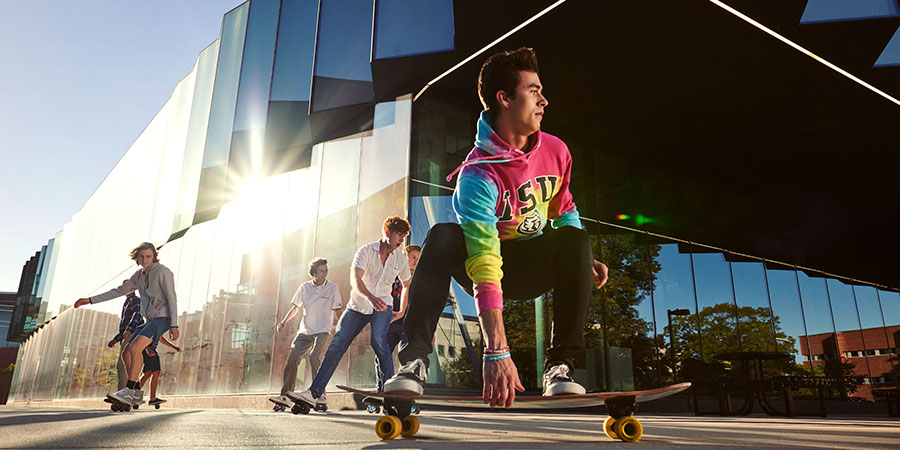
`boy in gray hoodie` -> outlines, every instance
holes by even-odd
[[[75,308],[89,304],[98,303],[122,296],[135,290],[139,290],[141,302],[141,314],[147,321],[132,336],[122,355],[128,374],[128,381],[125,387],[114,393],[107,394],[108,398],[125,404],[138,405],[143,404],[143,391],[140,390],[139,379],[143,362],[142,353],[149,344],[158,339],[168,330],[171,342],[177,340],[179,336],[177,317],[178,312],[174,281],[174,276],[171,270],[159,263],[157,248],[151,243],[145,242],[131,251],[131,258],[141,267],[123,284],[106,292],[91,297],[78,299],[74,304]]]

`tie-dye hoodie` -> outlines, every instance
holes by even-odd
[[[460,173],[453,197],[453,205],[464,233],[468,256],[465,263],[468,276],[473,280],[476,303],[479,312],[488,309],[503,307],[501,284],[502,274],[501,266],[500,241],[531,238],[540,235],[549,219],[554,228],[565,226],[582,227],[569,187],[572,158],[565,143],[555,136],[539,131],[529,141],[530,151],[524,152],[505,142],[492,128],[492,119],[488,111],[483,111],[478,122],[475,146],[459,169]]]

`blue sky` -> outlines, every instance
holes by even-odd
[[[178,81],[190,72],[199,52],[218,37],[223,15],[243,0],[131,0],[127,1],[99,0],[76,2],[68,0],[5,1],[0,19],[0,147],[0,204],[4,220],[0,220],[0,291],[16,291],[23,264],[76,213],[123,154],[168,99]]]

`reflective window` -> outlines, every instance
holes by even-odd
[[[773,323],[777,351],[791,353],[794,364],[801,364],[809,358],[807,334],[796,271],[789,267],[770,263],[766,263],[766,275],[772,307]]]
[[[680,251],[679,244],[669,241],[660,241],[658,255],[653,259],[658,268],[654,285],[653,298],[657,340],[657,347],[663,356],[665,372],[661,373],[660,378],[674,380],[684,360],[690,358],[702,358],[702,353],[700,349],[701,344],[697,330],[697,320],[696,301],[690,253]]]
[[[174,222],[172,232],[177,233],[189,227],[193,220],[194,210],[196,206],[197,192],[207,131],[215,70],[219,47],[219,39],[201,52],[194,69],[195,79],[189,126],[187,134],[178,195],[176,201]]]
[[[767,287],[766,273],[762,263],[752,262],[731,262],[735,296],[738,308],[738,317],[740,328],[740,342],[742,351],[775,351],[775,337]]]
[[[371,0],[321,0],[320,5],[315,60],[312,103],[312,111],[319,111],[351,105],[374,101],[370,64],[373,4]]]
[[[205,147],[203,156],[196,209],[193,223],[199,223],[215,218],[225,199],[225,189],[227,178],[227,169],[235,112],[235,108],[249,6],[249,1],[226,14],[223,23],[216,73]]]
[[[453,50],[454,46],[453,4],[451,0],[379,0],[375,2],[376,10],[373,59],[382,59]]]
[[[828,294],[831,304],[835,323],[836,331],[858,331],[860,328],[860,322],[856,303],[853,294],[853,288],[849,285],[834,279],[827,279]]]
[[[299,0],[283,2],[279,18],[278,37],[274,64],[265,142],[266,154],[266,173],[278,173],[309,166],[311,153],[312,140],[309,125],[309,103],[312,80],[313,57],[315,48],[316,26],[318,15],[318,0]]]
[[[828,278],[826,282],[836,328],[839,359],[834,360],[841,362],[841,374],[845,376],[869,376],[869,369],[864,353],[866,348],[865,337],[860,330],[860,323],[852,286],[837,280]]]
[[[591,308],[588,313],[589,330],[585,337],[587,346],[586,359],[599,362],[593,368],[588,364],[585,380],[590,383],[597,379],[597,384],[590,387],[612,390],[641,389],[654,384],[659,375],[654,333],[652,291],[654,277],[660,267],[656,262],[660,249],[660,245],[646,245],[642,234],[605,226],[593,226],[590,222],[586,230],[597,233],[594,249],[594,257],[608,266],[610,282],[604,289],[593,291]]]
[[[264,137],[272,72],[279,7],[279,0],[255,0],[250,3],[250,8],[242,58],[230,151],[228,162],[228,192],[238,192],[243,184],[264,176],[263,167]]]
[[[882,350],[890,349],[888,330],[884,325],[877,289],[871,286],[853,286],[853,290],[860,313],[861,331],[867,354],[867,362],[869,366],[869,375],[873,377],[880,377],[890,373],[893,369],[890,354],[882,354]]]
[[[699,312],[700,331],[702,342],[702,354],[704,358],[711,361],[716,354],[740,350],[733,289],[729,264],[721,253],[694,253],[692,257]]]
[[[321,163],[322,169],[315,251],[315,255],[325,257],[329,262],[329,279],[338,285],[343,299],[349,299],[350,291],[350,265],[357,249],[357,207],[359,187],[360,155],[361,140],[357,137],[326,143],[321,146]],[[340,364],[331,379],[329,385],[352,383],[358,381],[351,376],[358,373],[367,373],[373,370],[374,358],[369,342],[369,332],[362,332],[349,349],[345,357],[349,364]],[[360,378],[358,386],[374,386],[374,377]]]

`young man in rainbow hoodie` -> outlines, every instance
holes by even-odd
[[[451,277],[474,296],[486,346],[483,361],[483,401],[492,406],[512,406],[517,391],[524,391],[507,344],[502,314],[503,298],[529,299],[553,289],[553,330],[543,375],[543,395],[578,394],[585,390],[572,379],[575,361],[585,350],[583,331],[593,283],[602,288],[607,278],[607,266],[593,259],[590,238],[583,229],[569,187],[572,159],[565,142],[539,129],[548,100],[542,95],[536,56],[529,47],[514,51],[495,54],[483,64],[477,87],[484,109],[479,119],[475,146],[462,165],[452,201],[460,224],[437,224],[428,232],[411,286],[405,326],[408,342],[399,355],[403,367],[384,385],[384,391],[422,393],[436,325],[444,307]]]

